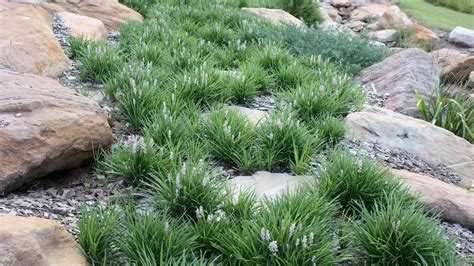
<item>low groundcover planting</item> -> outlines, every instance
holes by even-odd
[[[239,11],[241,6],[272,6],[270,1],[135,1],[123,1],[145,15],[144,23],[129,23],[120,28],[120,43],[90,42],[75,38],[71,43],[72,55],[80,64],[80,75],[82,79],[103,84],[108,98],[117,108],[112,118],[126,122],[127,126],[111,148],[97,152],[97,171],[107,176],[116,176],[132,181],[136,190],[130,196],[119,198],[105,206],[82,206],[78,240],[93,264],[172,265],[339,265],[344,263],[387,265],[457,265],[462,262],[455,255],[452,244],[438,226],[438,219],[425,213],[422,205],[395,180],[389,171],[370,159],[351,155],[338,146],[345,133],[343,119],[348,113],[361,107],[364,101],[363,93],[350,77],[363,68],[384,58],[389,52],[356,37],[327,33],[315,27],[304,30],[287,26],[278,26]],[[275,198],[260,198],[252,191],[233,191],[226,183],[221,168],[235,170],[238,174],[251,175],[257,171],[288,172],[298,175],[318,172],[312,182],[293,191],[285,191]],[[226,105],[247,106],[260,96],[275,96],[275,105],[265,120],[253,124],[242,113]],[[316,156],[325,156],[328,160],[320,170],[311,164]],[[353,48],[362,49],[368,56],[350,57]],[[334,45],[327,43],[338,38],[334,34],[342,36]]]

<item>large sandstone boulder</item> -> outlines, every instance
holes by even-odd
[[[58,13],[65,11],[89,17],[95,18],[102,21],[107,28],[112,30],[116,30],[123,24],[130,21],[142,21],[143,17],[137,12],[118,2],[118,0],[53,0],[51,1],[45,1],[41,6],[52,12]]]
[[[0,265],[25,266],[29,265],[42,266],[63,266],[67,265],[74,266],[84,266],[89,265],[87,260],[80,248],[71,235],[55,221],[37,218],[26,217],[22,217],[0,214]]]
[[[342,21],[342,17],[339,14],[337,9],[330,5],[326,4],[321,4],[320,7],[321,12],[326,21],[327,20],[329,19],[335,22],[340,22]]]
[[[105,39],[107,36],[107,31],[104,24],[100,20],[93,18],[72,13],[68,12],[60,12],[56,14],[61,18],[65,25],[65,26],[69,28],[71,33],[71,36],[76,37],[83,37],[86,39],[94,41],[99,40]]]
[[[434,164],[442,164],[453,170],[460,175],[463,184],[470,186],[473,179],[474,167],[474,146],[464,139],[459,137],[448,131],[425,121],[410,117],[382,108],[370,106],[366,106],[363,111],[350,114],[346,117],[347,134],[347,138],[378,143],[384,148],[390,150],[399,150],[407,152],[421,159]]]
[[[0,1],[0,64],[17,71],[52,77],[58,76],[68,68],[68,60],[56,38],[53,34],[51,24],[47,12],[37,6],[30,4],[11,3]]]
[[[229,186],[232,188],[236,196],[243,191],[254,191],[257,197],[266,197],[273,198],[279,195],[286,190],[293,191],[302,185],[314,182],[313,177],[309,176],[293,176],[283,173],[272,173],[264,171],[260,171],[251,176],[239,176],[227,181]]]
[[[63,87],[54,80],[36,75],[22,74],[6,70],[0,70],[0,160],[2,164],[0,168],[0,194],[19,187],[25,183],[54,171],[69,169],[79,165],[93,156],[93,149],[108,145],[112,142],[112,132],[107,120],[107,115],[98,105],[95,101],[79,95],[70,89]]]
[[[383,61],[364,70],[357,78],[363,85],[370,86],[373,84],[378,93],[389,95],[385,103],[385,107],[391,110],[412,116],[418,116],[418,111],[416,97],[416,91],[422,97],[426,99],[433,94],[439,83],[439,69],[435,58],[431,55],[418,48],[413,48],[404,50],[389,57]]]
[[[430,53],[438,60],[438,63],[441,68],[441,76],[443,80],[451,83],[455,83],[459,84],[463,83],[468,80],[470,74],[474,69],[474,55],[454,49],[445,48],[443,49],[437,50]]]
[[[474,192],[470,192],[467,190],[441,181],[427,176],[409,172],[405,170],[392,170],[393,174],[400,179],[408,187],[410,191],[420,196],[420,200],[424,203],[429,210],[440,214],[441,218],[447,221],[460,224],[469,228],[474,229]]]
[[[385,12],[387,10],[391,7],[387,5],[377,4],[370,4],[372,5],[362,6],[357,8],[353,11],[351,13],[351,19],[356,20],[363,20],[361,21],[368,20],[369,18],[373,18],[377,19],[381,17]]]
[[[474,48],[474,30],[469,29],[458,26],[449,34],[449,41],[456,44],[467,47]]]
[[[272,22],[272,23],[279,24],[281,23],[293,25],[298,27],[303,25],[303,22],[289,13],[283,10],[278,9],[258,8],[242,8],[241,10],[246,13],[247,13],[259,16],[268,20]]]
[[[388,29],[392,29],[398,27],[404,27],[408,26],[412,24],[412,22],[408,17],[399,7],[394,5],[387,9],[383,14],[378,20],[377,22],[377,26],[379,30]]]

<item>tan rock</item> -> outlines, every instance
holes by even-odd
[[[105,39],[107,36],[107,31],[104,25],[100,20],[93,18],[72,13],[68,12],[60,12],[56,14],[64,21],[65,26],[69,28],[71,32],[71,36],[78,37],[83,37],[89,40],[93,40],[93,41]]]
[[[436,33],[417,23],[413,23],[408,27],[416,33],[410,38],[407,41],[411,43],[418,44],[432,44],[436,43],[440,40]]]
[[[57,77],[68,68],[68,60],[56,38],[53,34],[51,24],[46,11],[39,7],[31,4],[25,4],[4,2],[0,1],[0,64],[17,71],[31,73],[51,77]]]
[[[355,20],[359,20],[364,21],[369,19],[367,18],[373,18],[377,19],[381,17],[385,12],[387,10],[391,7],[387,5],[377,4],[370,4],[372,5],[363,6],[359,7],[353,11],[351,13],[351,19]]]
[[[53,0],[52,3],[47,3],[41,4],[44,8],[52,12],[59,12],[66,11],[77,14],[98,19],[102,21],[107,28],[112,30],[116,30],[123,24],[129,21],[142,21],[143,17],[137,12],[120,3],[116,0]]]
[[[259,16],[268,20],[276,24],[284,23],[287,24],[291,24],[298,27],[303,25],[303,22],[289,13],[283,10],[278,9],[256,8],[242,8],[241,10],[246,13],[253,14]]]
[[[335,22],[339,22],[343,19],[342,18],[339,14],[337,9],[330,5],[326,4],[321,4],[320,9],[327,21],[328,18]]]
[[[453,49],[445,48],[431,52],[435,57],[438,61],[438,63],[441,68],[441,76],[443,80],[452,83],[456,83],[461,84],[468,80],[470,74],[474,69],[474,55],[457,50]]]
[[[261,123],[265,121],[269,116],[267,112],[249,108],[238,106],[228,106],[224,108],[231,110],[236,111],[245,116],[250,123],[254,125],[260,124]]]
[[[55,221],[37,218],[27,217],[22,217],[0,214],[0,265],[4,265],[21,266],[25,265],[46,266],[62,266],[66,265],[75,266],[84,266],[89,265],[86,258],[78,245],[70,234]]]
[[[434,164],[442,164],[453,170],[460,175],[463,184],[470,186],[474,178],[474,146],[467,141],[442,128],[436,126],[428,122],[410,117],[382,108],[370,106],[366,106],[363,111],[350,114],[346,117],[347,134],[347,138],[376,143],[380,144],[384,148],[390,150],[399,150],[407,152],[421,159]]]
[[[391,42],[395,41],[396,37],[396,30],[392,29],[386,29],[388,30],[383,30],[371,32],[368,33],[368,36],[371,40],[383,43]]]
[[[431,96],[439,84],[439,70],[435,58],[431,55],[418,48],[411,48],[399,52],[387,58],[383,61],[368,68],[361,72],[357,78],[363,85],[375,88],[382,95],[387,94],[388,98],[385,102],[385,107],[398,112],[415,117],[419,115],[416,98],[416,92],[418,92],[422,98],[427,99]]]
[[[429,210],[440,214],[441,218],[447,221],[460,224],[469,228],[474,229],[474,192],[470,192],[467,190],[441,181],[430,177],[402,170],[392,170],[393,174],[400,179],[408,187],[410,191],[420,196],[420,200],[424,203]]]
[[[76,167],[93,156],[93,149],[109,145],[112,140],[112,132],[107,120],[107,115],[94,100],[79,95],[71,89],[63,87],[54,80],[36,75],[22,74],[6,70],[0,70],[0,160],[3,164],[0,168],[0,194],[10,191],[34,179],[55,171],[69,169]]]
[[[379,30],[386,29],[392,29],[398,27],[404,27],[408,26],[412,24],[412,22],[404,12],[398,7],[394,5],[387,9],[379,19],[378,18],[377,25]]]
[[[363,30],[366,25],[366,23],[362,21],[352,21],[344,25],[353,31],[355,32],[359,32]]]
[[[301,186],[313,182],[313,177],[309,176],[294,176],[284,173],[272,173],[264,171],[260,171],[251,176],[239,176],[227,181],[229,185],[233,190],[236,196],[242,191],[254,191],[259,198],[264,197],[274,198],[286,190],[294,191]]]

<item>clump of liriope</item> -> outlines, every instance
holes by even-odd
[[[79,231],[78,238],[79,243],[86,253],[89,259],[93,264],[106,265],[113,261],[112,251],[113,249],[113,239],[116,235],[117,226],[119,221],[118,213],[114,207],[102,207],[98,204],[94,205],[96,206],[88,207],[85,205],[81,205],[80,212],[80,217],[78,221],[78,227]]]
[[[284,92],[281,96],[280,101],[287,104],[296,114],[298,118],[306,122],[308,122],[321,116],[327,115],[334,116],[342,116],[348,113],[352,106],[359,107],[363,104],[363,98],[361,92],[358,87],[354,85],[350,79],[346,76],[333,76],[332,79],[320,79],[305,83],[297,88],[287,92]]]
[[[271,117],[263,122],[258,129],[258,155],[263,164],[263,168],[268,171],[274,171],[278,169],[283,169],[290,166],[293,172],[297,174],[301,174],[305,171],[312,156],[316,153],[320,146],[321,142],[317,135],[298,120],[292,113],[282,109],[281,111],[272,113]]]
[[[250,174],[254,172],[257,167],[256,157],[254,157],[255,129],[250,123],[245,116],[241,114],[236,110],[226,107],[218,107],[211,111],[203,120],[200,127],[199,134],[203,141],[208,143],[212,154],[215,158],[233,166],[235,166],[245,174]]]
[[[154,65],[166,65],[170,63],[171,59],[169,56],[168,51],[161,46],[162,45],[154,44],[141,43],[134,46],[132,53],[132,57],[139,61],[147,63],[151,63]]]
[[[159,107],[155,111],[154,109],[150,119],[145,123],[144,128],[145,135],[152,138],[157,145],[175,144],[182,141],[186,141],[190,140],[191,135],[194,125],[194,121],[199,114],[198,113],[197,107],[193,106],[178,98],[172,93],[170,94],[163,94],[160,98],[162,101]]]
[[[201,160],[197,162],[189,161],[183,162],[181,166],[176,169],[169,172],[166,178],[160,176],[152,175],[152,179],[145,183],[148,190],[146,193],[151,196],[149,199],[153,207],[157,210],[165,209],[170,217],[184,217],[188,220],[197,220],[197,210],[203,210],[211,213],[218,211],[219,207],[224,201],[225,198],[224,183],[218,180],[218,175],[212,170],[210,165]]]
[[[69,40],[70,54],[71,58],[77,59],[78,58],[82,56],[88,45],[88,41],[83,37],[71,37]]]
[[[177,76],[174,82],[176,87],[175,90],[178,97],[184,100],[200,106],[211,106],[214,104],[224,102],[228,97],[228,92],[222,84],[219,73],[215,69],[204,64],[198,68],[189,72],[185,72]]]
[[[376,162],[364,157],[359,157],[339,152],[334,152],[331,156],[329,162],[321,176],[318,186],[318,191],[331,199],[333,199],[340,203],[344,211],[350,214],[357,214],[359,205],[364,204],[365,208],[370,209],[379,200],[383,199],[386,193],[396,192],[408,202],[411,198],[408,194],[393,177],[389,170],[383,167]]]
[[[120,71],[115,75],[107,80],[107,82],[105,85],[105,94],[111,98],[114,99],[120,94],[128,91],[132,89],[132,86],[142,87],[147,84],[156,87],[158,87],[165,78],[166,80],[166,74],[159,70],[150,63],[146,64],[142,62],[129,62],[128,64],[124,65]]]
[[[168,262],[181,257],[187,252],[192,251],[195,246],[195,241],[196,237],[192,234],[191,226],[185,222],[173,220],[154,212],[147,212],[133,209],[129,207],[126,211],[123,226],[119,229],[120,239],[118,245],[120,250],[126,257],[129,263],[140,265],[160,265],[167,264]]]
[[[295,193],[287,192],[273,200],[264,198],[259,212],[251,219],[247,219],[235,224],[229,224],[228,228],[220,233],[219,237],[215,238],[215,247],[229,263],[245,264],[298,265],[332,265],[337,264],[343,260],[345,256],[337,248],[338,244],[334,235],[337,229],[334,219],[337,212],[337,204],[328,201],[324,198],[316,195],[299,191]]]
[[[110,152],[104,152],[102,160],[98,163],[100,167],[105,173],[122,177],[130,180],[139,185],[144,180],[150,178],[152,174],[157,175],[158,172],[162,175],[180,165],[180,161],[183,156],[184,151],[178,146],[159,146],[154,143],[152,139],[146,138],[136,135],[132,135],[120,143],[113,146]]]
[[[79,75],[82,80],[90,80],[101,83],[104,83],[121,69],[123,65],[123,60],[117,47],[113,45],[109,45],[105,43],[97,42],[90,42],[87,46],[82,52],[82,55],[78,58],[81,63],[79,70]]]
[[[309,123],[310,127],[316,130],[319,137],[326,143],[333,146],[340,142],[344,138],[345,130],[345,126],[343,121],[339,118],[332,117],[326,115],[313,120]]]
[[[253,101],[258,92],[258,88],[259,86],[256,80],[253,79],[252,76],[246,76],[240,73],[232,74],[226,74],[222,83],[229,87],[230,99],[233,102],[237,104],[247,104]]]
[[[149,83],[146,81],[137,85],[134,79],[130,79],[130,89],[124,91],[117,96],[118,103],[118,107],[121,112],[127,119],[130,123],[133,129],[140,132],[147,123],[151,120],[154,113],[159,107],[159,104],[163,97],[163,93],[157,88],[158,84],[156,83]]]
[[[240,73],[243,76],[252,79],[254,82],[256,90],[261,93],[268,93],[272,91],[275,86],[275,81],[273,75],[267,73],[265,69],[257,65],[249,63],[244,63],[239,67]]]
[[[291,66],[295,62],[295,58],[289,54],[289,51],[279,45],[270,43],[263,47],[259,46],[254,46],[251,51],[249,57],[252,58],[252,62],[260,66],[266,70],[270,73],[274,73],[278,71],[282,68],[286,66]]]
[[[361,210],[360,220],[353,223],[351,229],[352,233],[351,240],[351,244],[354,248],[357,260],[364,264],[399,265],[463,265],[455,256],[452,243],[448,241],[445,234],[440,227],[438,219],[426,216],[418,204],[414,202],[408,202],[394,193],[387,193],[382,200],[377,201],[369,207],[362,205],[358,206]]]

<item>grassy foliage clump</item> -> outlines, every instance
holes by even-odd
[[[311,0],[280,0],[282,3],[284,11],[285,10],[294,16],[303,20],[307,25],[312,26],[319,24],[324,22],[324,18],[321,13],[319,4]]]
[[[215,239],[217,249],[229,263],[245,264],[298,265],[332,265],[343,261],[344,255],[336,251],[337,247],[337,242],[333,236],[333,219],[337,211],[337,205],[317,196],[304,193],[286,193],[273,200],[263,200],[259,213],[252,219],[245,220],[236,224],[232,224]]]
[[[113,239],[116,234],[116,228],[119,221],[119,217],[117,211],[113,207],[103,208],[98,205],[91,207],[86,207],[85,205],[81,205],[80,214],[80,218],[78,224],[79,233],[78,238],[79,243],[86,253],[87,253],[89,260],[95,264],[104,265],[110,263],[113,257],[112,255],[113,245]]]
[[[183,217],[188,220],[196,220],[202,211],[208,213],[213,213],[219,209],[218,206],[225,201],[224,184],[218,180],[218,175],[212,170],[208,164],[201,160],[198,162],[191,161],[185,162],[177,169],[169,172],[166,178],[159,176],[154,176],[150,182],[146,182],[147,186],[150,190],[151,199],[154,205],[157,210],[165,209],[168,215],[176,218]]]
[[[454,256],[451,243],[447,241],[442,230],[438,227],[439,222],[437,219],[426,216],[416,203],[408,203],[394,194],[387,194],[384,200],[376,202],[370,207],[361,205],[361,220],[354,223],[352,227],[353,235],[353,242],[357,258],[369,264],[394,265],[461,265]]]
[[[244,174],[252,174],[257,167],[257,163],[254,153],[254,143],[256,135],[255,129],[242,114],[235,110],[229,109],[216,108],[205,118],[201,124],[199,134],[204,141],[208,144],[212,154],[215,158],[224,162],[230,165],[238,167]]]
[[[80,68],[79,76],[84,80],[89,80],[100,83],[104,83],[121,69],[123,65],[123,60],[117,47],[100,42],[90,42],[85,48],[77,50],[79,54],[79,60],[82,65]]]
[[[360,204],[364,204],[365,208],[370,209],[378,201],[384,198],[385,194],[398,190],[399,184],[393,180],[392,176],[388,169],[383,168],[375,162],[364,158],[357,158],[356,156],[334,153],[332,157],[321,177],[318,187],[319,192],[330,198],[335,200],[341,204],[342,208],[350,213],[357,213],[357,209]],[[404,193],[401,190],[400,194]]]
[[[474,143],[474,135],[473,131],[474,127],[474,101],[462,91],[457,94],[454,98],[452,98],[446,94],[441,87],[436,90],[434,95],[429,99],[425,101],[421,96],[417,95],[417,104],[422,118],[427,121],[437,126],[444,128],[465,139],[471,143]]]
[[[318,137],[303,124],[290,112],[281,110],[281,112],[272,114],[271,118],[264,121],[260,126],[258,133],[258,155],[263,164],[263,169],[272,172],[290,166],[293,172],[300,174],[304,172],[308,166],[308,162],[318,149],[320,144]]]

